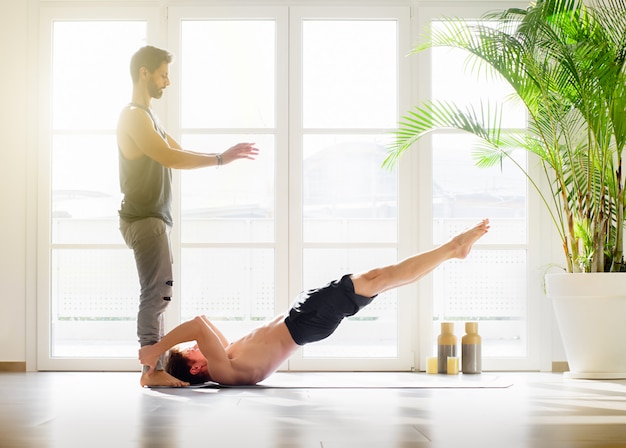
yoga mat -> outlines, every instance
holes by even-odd
[[[469,375],[458,375],[432,374],[408,372],[277,372],[265,380],[255,385],[233,386],[222,385],[212,382],[190,386],[188,388],[251,389],[276,388],[281,389],[344,388],[481,388],[506,388],[512,386],[512,381],[497,375],[485,373]]]

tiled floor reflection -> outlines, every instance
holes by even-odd
[[[292,384],[317,384],[312,388],[143,389],[138,386],[138,373],[41,372],[37,373],[0,373],[0,447],[91,447],[186,447],[323,448],[400,447],[605,448],[626,447],[626,381],[594,381],[565,379],[561,374],[533,373],[489,373],[483,375],[497,376],[496,387],[455,387],[451,384],[420,388],[390,387],[344,388],[353,379],[368,385],[386,378],[391,384],[412,375],[418,380],[433,380],[424,374],[360,373],[337,373],[337,383],[344,387],[319,387],[319,378],[307,373],[288,374]]]

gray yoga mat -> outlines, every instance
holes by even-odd
[[[467,375],[460,374],[456,375],[434,374],[407,372],[277,372],[265,380],[255,385],[233,386],[220,385],[212,382],[192,386],[188,388],[225,388],[252,389],[273,388],[296,389],[329,388],[480,388],[506,388],[512,385],[512,381],[497,375],[486,373]]]

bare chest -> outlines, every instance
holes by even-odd
[[[270,375],[281,366],[298,347],[291,337],[284,323],[280,323],[264,326],[259,328],[253,332],[230,344],[225,350],[227,355],[238,368],[248,371],[255,371],[259,378],[258,381]]]

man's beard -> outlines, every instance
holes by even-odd
[[[149,92],[151,97],[157,99],[161,98],[163,94],[163,89],[159,89],[153,82],[149,86]]]

